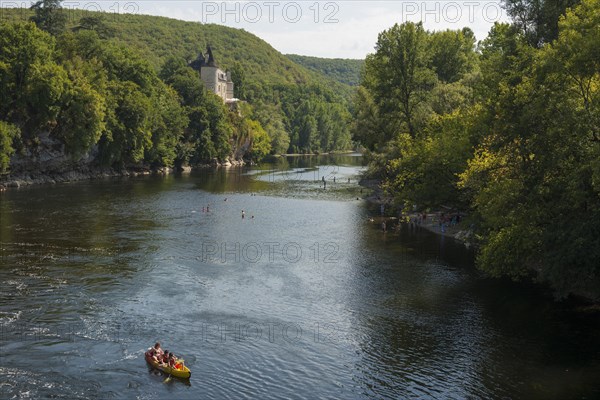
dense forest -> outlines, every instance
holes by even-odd
[[[506,0],[504,5],[513,19],[512,23],[496,23],[484,40],[478,43],[469,29],[427,32],[419,22],[396,25],[380,33],[375,52],[367,57],[364,76],[356,96],[353,136],[369,150],[372,174],[383,179],[386,191],[408,210],[451,209],[465,211],[469,217],[464,224],[474,230],[478,241],[477,265],[491,275],[535,280],[549,284],[560,298],[575,292],[597,300],[600,296],[600,29],[600,0],[526,2]]]
[[[352,88],[295,64],[263,41],[245,31],[214,25],[205,25],[149,16],[109,14],[63,9],[59,0],[41,0],[28,9],[3,9],[0,24],[0,147],[0,174],[10,171],[11,156],[35,157],[44,145],[61,145],[73,160],[93,158],[94,162],[116,168],[144,165],[157,168],[243,158],[257,160],[268,154],[323,152],[350,149],[352,145],[349,130]],[[205,90],[197,72],[188,66],[207,46],[211,45],[220,67],[232,71],[236,97],[245,101],[232,113],[223,103],[221,99]]]
[[[321,61],[308,57],[284,56],[258,38],[242,30],[149,16],[106,14],[62,9],[59,0],[41,0],[28,9],[2,9],[0,36],[0,175],[9,173],[15,156],[36,159],[44,146],[58,147],[74,160],[86,159],[116,169],[142,165],[156,168],[197,164],[243,157],[257,160],[268,154],[321,152],[350,149],[353,140],[365,147],[371,175],[382,179],[385,190],[406,210],[450,209],[464,212],[468,219],[462,223],[474,232],[478,245],[477,265],[491,275],[536,280],[549,284],[560,298],[575,293],[600,299],[600,29],[600,0],[530,1],[504,0],[513,23],[496,23],[480,43],[469,28],[431,32],[418,23],[397,24],[379,34],[374,53],[367,56],[359,87],[353,89],[361,63],[350,60]],[[231,70],[238,98],[244,100],[234,113],[216,96],[206,91],[196,72],[187,65],[210,43],[221,68]]]
[[[358,86],[360,82],[360,78],[361,72],[364,66],[364,60],[346,59],[335,58],[333,59],[329,59],[291,54],[285,55],[294,62],[307,68],[310,70],[321,73],[342,83],[352,86]]]

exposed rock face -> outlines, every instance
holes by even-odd
[[[63,144],[45,132],[39,135],[39,144],[34,148],[28,148],[24,153],[16,154],[11,158],[9,175],[0,176],[0,184],[4,187],[20,187],[35,184],[49,184],[121,176],[132,176],[147,175],[153,172],[164,174],[172,173],[171,168],[163,168],[153,171],[148,168],[138,166],[126,169],[116,169],[102,166],[95,160],[99,150],[95,147],[89,153],[77,158],[67,155]]]
[[[147,166],[133,165],[123,169],[116,169],[100,165],[96,160],[98,153],[97,147],[93,148],[90,152],[76,159],[66,154],[65,146],[46,132],[39,135],[39,144],[34,148],[28,148],[25,153],[15,155],[11,158],[9,175],[0,175],[0,190],[7,188],[15,188],[35,184],[51,184],[112,177],[133,177],[154,174],[167,175],[174,171],[168,167],[153,169]],[[245,165],[243,159],[232,157],[221,162],[217,159],[212,160],[210,166],[216,167],[223,166],[228,167]],[[190,173],[193,167],[183,166],[178,169],[183,173]]]
[[[49,135],[48,132],[43,132],[38,136],[39,142],[36,147],[28,146],[24,153],[18,153],[13,156],[10,163],[10,175],[25,177],[30,174],[36,174],[42,172],[50,174],[54,174],[59,172],[72,171],[80,167],[90,165],[93,161],[96,149],[78,159],[66,155],[65,149],[63,144]]]

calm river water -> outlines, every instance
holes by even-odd
[[[0,398],[275,399],[434,398],[537,399],[600,398],[600,325],[593,317],[571,313],[534,288],[482,278],[473,266],[473,254],[452,240],[409,228],[383,234],[377,221],[369,220],[377,211],[362,200],[357,180],[362,158],[353,156],[291,158],[254,168],[195,171],[192,175],[99,181],[11,190],[0,195]],[[142,352],[157,340],[183,358],[192,371],[190,382],[175,380],[165,383],[165,377],[147,368]],[[326,191],[318,185],[324,175],[328,181]]]

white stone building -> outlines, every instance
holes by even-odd
[[[234,101],[234,85],[229,71],[224,71],[219,68],[216,63],[210,45],[207,48],[207,55],[200,54],[197,59],[189,64],[192,68],[200,72],[200,77],[207,89],[213,92],[222,98],[224,102],[228,103]]]

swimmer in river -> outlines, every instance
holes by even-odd
[[[241,215],[242,215],[242,219],[245,219],[245,212],[243,209]]]
[[[206,208],[206,212],[209,212],[209,205],[207,205]]]

